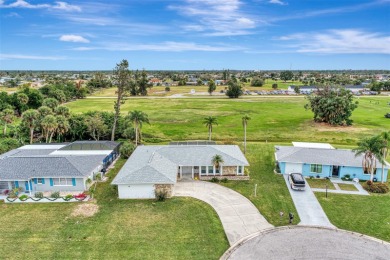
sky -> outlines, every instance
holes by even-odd
[[[63,0],[59,1],[37,0],[0,0],[0,70],[111,70],[123,59],[128,59],[131,69],[162,70],[218,70],[222,69],[263,70],[390,69],[390,0],[139,0],[81,1]]]

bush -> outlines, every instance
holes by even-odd
[[[161,190],[156,190],[155,192],[155,196],[158,202],[159,201],[165,201],[168,196],[168,195],[167,191]]]
[[[129,142],[124,142],[126,143],[123,143],[120,149],[120,154],[121,152],[122,157],[126,159],[129,158],[135,149],[135,148],[134,144],[133,144]]]
[[[170,92],[170,87],[168,85],[166,88],[165,86],[165,91],[168,92]]]
[[[251,81],[251,86],[260,87],[264,85],[264,81],[260,78],[258,77],[254,77]]]
[[[35,192],[34,197],[36,198],[40,198],[41,200],[44,196],[43,197],[43,192]]]
[[[309,179],[314,179],[314,176],[311,175],[310,177],[309,175]]]
[[[228,179],[226,177],[222,179],[221,182],[223,183],[227,183],[228,181]]]
[[[23,196],[22,194],[19,198],[19,200],[24,201],[28,199],[28,197],[25,193]]]
[[[69,194],[67,195],[63,198],[65,201],[68,201],[72,199],[73,197],[73,195]]]
[[[23,191],[22,190],[22,188],[15,188],[10,191],[9,192],[8,196],[11,198],[15,198],[18,197],[19,192]]]
[[[388,193],[389,191],[389,186],[385,183],[374,183],[370,181],[368,181],[367,180],[366,185],[363,186],[365,190],[366,190],[373,193]]]
[[[250,174],[250,172],[249,168],[244,168],[244,174],[245,176],[249,176]]]
[[[273,89],[277,89],[278,88],[278,84],[277,83],[273,83],[272,86]]]
[[[52,198],[60,198],[60,192],[58,191],[54,191],[56,192],[52,192],[50,196]]]
[[[219,182],[219,179],[215,177],[213,177],[213,179],[212,177],[210,181],[215,183]]]

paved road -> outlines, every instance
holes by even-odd
[[[335,228],[330,222],[310,187],[307,184],[304,191],[300,191],[292,190],[289,183],[287,173],[284,177],[290,193],[298,213],[301,221],[298,225],[302,225],[323,226],[333,228]]]
[[[241,260],[262,259],[272,260],[275,259],[279,260],[288,259],[306,259],[310,260],[317,259],[337,259],[366,260],[371,259],[386,260],[390,259],[390,244],[385,242],[362,235],[342,230],[299,226],[288,226],[274,229],[262,232],[253,236],[227,251],[221,259]]]
[[[257,209],[247,198],[236,192],[230,189],[217,184],[201,181],[182,181],[175,184],[174,192],[174,196],[187,196],[196,198],[207,203],[213,207],[221,220],[224,229],[230,244],[232,245],[241,239],[251,234],[274,227],[267,222],[265,218],[261,215]]]

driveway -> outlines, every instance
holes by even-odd
[[[300,191],[292,190],[289,183],[287,174],[285,174],[284,177],[290,193],[301,221],[298,225],[325,226],[323,227],[336,228],[330,222],[317,199],[314,194],[309,185],[306,182],[306,187],[304,191]]]
[[[174,196],[183,196],[192,197],[204,201],[213,207],[217,213],[221,221],[230,245],[232,245],[241,239],[251,234],[274,227],[267,222],[265,218],[261,215],[257,209],[247,198],[236,192],[230,189],[217,184],[201,181],[182,181],[175,184],[174,191]]]
[[[349,259],[353,260],[380,259],[386,260],[390,259],[390,244],[386,242],[360,234],[342,230],[315,227],[295,226],[288,226],[260,232],[245,239],[228,250],[220,259],[244,259],[248,260],[255,259],[265,259],[270,260],[275,259],[279,260],[288,259],[305,259],[309,260],[316,259]]]

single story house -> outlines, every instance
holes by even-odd
[[[21,188],[23,192],[31,194],[38,191],[83,191],[87,189],[87,179],[93,179],[97,173],[103,174],[108,166],[116,159],[119,154],[119,143],[108,141],[79,141],[71,143],[51,144],[38,144],[26,145],[8,152],[0,155],[0,195],[7,190],[15,188]]]
[[[170,197],[173,194],[174,186],[178,180],[185,179],[209,179],[216,176],[237,179],[244,178],[244,168],[249,164],[239,147],[235,145],[156,145],[152,146],[138,146],[131,156],[124,165],[112,182],[112,184],[118,186],[119,199],[130,199],[137,198],[142,199],[155,198],[155,190],[165,190]],[[224,161],[218,169],[212,164],[212,158],[216,155],[220,155]]]
[[[352,150],[344,149],[336,149],[328,144],[324,144],[308,143],[304,145],[306,143],[297,143],[300,145],[294,146],[275,146],[275,158],[281,174],[287,174],[293,172],[301,173],[305,176],[322,177],[320,178],[331,177],[341,178],[348,174],[352,178],[357,178],[361,180],[370,180],[370,174],[362,167],[363,155],[355,156],[355,154]],[[379,181],[381,181],[382,171],[382,164],[377,160],[375,173],[374,177]],[[386,162],[384,166],[384,179],[387,180],[388,169],[390,165]]]

